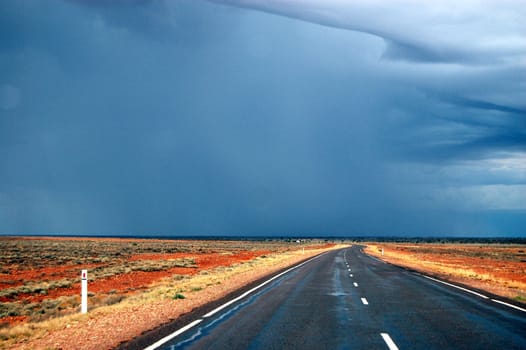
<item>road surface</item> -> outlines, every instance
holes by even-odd
[[[526,349],[526,311],[503,304],[484,294],[458,288],[410,271],[396,267],[364,254],[360,246],[328,252],[248,292],[226,305],[199,317],[185,327],[151,345],[145,349],[303,349],[391,349]]]

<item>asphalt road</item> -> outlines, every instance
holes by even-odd
[[[169,340],[164,339],[158,349],[303,349],[427,349],[526,349],[526,312],[497,302],[491,296],[474,294],[377,260],[364,254],[359,246],[327,253],[278,277],[227,306],[197,318],[185,331],[181,330]]]

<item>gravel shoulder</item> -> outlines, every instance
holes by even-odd
[[[216,268],[181,280],[177,290],[175,290],[158,285],[145,292],[127,299],[118,304],[96,309],[84,315],[75,315],[51,321],[28,330],[27,338],[22,342],[11,344],[4,342],[0,347],[6,349],[79,349],[90,350],[113,349],[124,343],[129,342],[145,332],[156,329],[183,316],[202,306],[224,297],[249,284],[324,251],[342,247],[335,246],[318,249],[309,249],[272,254],[263,258],[258,258],[226,268]],[[173,299],[178,290],[185,290],[184,299]]]
[[[526,305],[526,272],[523,258],[524,246],[518,245],[441,244],[375,243],[367,245],[365,252],[391,264],[403,267],[466,287],[504,298],[515,304]]]

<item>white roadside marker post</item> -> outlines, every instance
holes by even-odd
[[[87,270],[82,270],[81,273],[81,313],[87,313],[87,296],[88,292],[87,279]]]

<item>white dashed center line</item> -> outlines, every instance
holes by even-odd
[[[381,333],[381,336],[387,345],[390,350],[400,350],[394,342],[389,335],[390,334],[385,333]]]
[[[368,305],[368,302],[366,298],[361,298],[361,300],[364,305]]]

